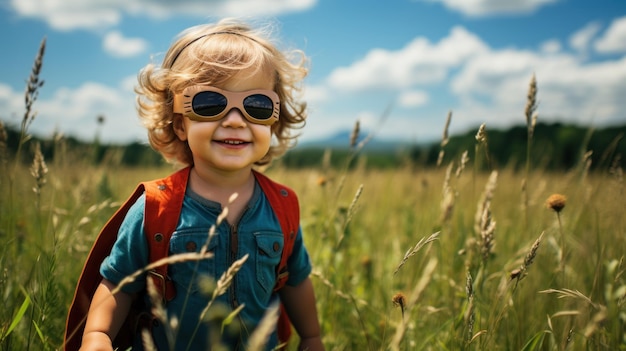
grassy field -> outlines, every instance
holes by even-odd
[[[366,157],[356,157],[354,168],[332,168],[323,163],[314,169],[296,171],[279,167],[268,169],[269,176],[294,188],[300,196],[302,225],[314,268],[313,275],[325,346],[330,350],[626,350],[626,285],[624,256],[626,252],[626,208],[623,173],[620,163],[590,173],[586,157],[581,157],[580,166],[566,172],[550,173],[533,167],[534,152],[531,147],[533,100],[527,109],[529,132],[526,170],[488,169],[484,152],[487,141],[478,136],[476,144],[466,147],[482,157],[476,160],[443,156],[441,166],[427,169],[415,164],[384,171],[367,169]],[[84,260],[100,228],[139,181],[168,175],[172,169],[130,169],[120,167],[114,155],[96,167],[83,149],[79,154],[67,149],[61,136],[54,140],[55,159],[44,160],[36,144],[28,141],[27,126],[34,121],[29,102],[35,100],[38,81],[35,73],[28,82],[26,110],[18,154],[8,157],[5,138],[0,127],[0,257],[0,293],[4,304],[0,311],[0,350],[52,350],[62,348],[65,317]],[[16,161],[25,155],[32,155],[32,165]]]
[[[271,169],[267,172],[277,180],[289,184],[299,193],[305,239],[315,267],[313,275],[326,346],[330,350],[432,349],[527,350],[608,350],[625,349],[624,330],[626,281],[623,275],[626,234],[624,182],[619,169],[589,174],[583,168],[565,173],[530,172],[523,190],[523,176],[504,169],[493,173],[474,171],[469,164],[461,171],[457,162],[438,169],[422,169],[418,167],[381,171],[358,167],[348,172],[324,168],[305,170]],[[119,169],[115,167],[95,167],[74,162],[46,164],[47,172],[33,177],[34,168],[3,163],[0,230],[2,241],[0,290],[5,304],[0,313],[1,350],[60,348],[65,316],[82,263],[98,230],[138,181],[167,175],[171,169]],[[559,213],[545,205],[548,197],[554,192],[566,196],[565,206]]]

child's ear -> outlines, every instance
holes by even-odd
[[[180,114],[174,114],[172,123],[173,127],[175,133],[181,141],[186,141],[187,137],[184,123],[183,116]]]

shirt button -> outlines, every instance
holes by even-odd
[[[280,248],[280,244],[278,242],[274,242],[273,245],[273,249],[276,253]]]
[[[197,248],[197,244],[193,241],[188,241],[190,242],[187,242],[185,247],[187,252],[195,252]]]

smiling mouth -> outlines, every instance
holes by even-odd
[[[217,142],[229,145],[240,145],[249,143],[249,142],[238,140],[218,140]]]

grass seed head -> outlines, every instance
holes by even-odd
[[[535,74],[533,74],[530,81],[527,96],[527,103],[525,107],[525,114],[527,122],[527,126],[529,131],[531,130],[533,121],[533,115],[537,107],[536,103],[537,87]]]
[[[395,307],[400,307],[401,311],[402,319],[404,320],[405,315],[406,303],[406,298],[405,296],[402,292],[398,292],[393,296],[392,301]]]
[[[35,143],[34,150],[34,156],[33,163],[30,170],[32,175],[35,179],[36,183],[36,187],[32,190],[38,194],[41,192],[41,188],[46,184],[46,176],[48,172],[48,169],[44,159],[43,153],[41,152],[41,148],[39,143]]]
[[[561,209],[562,211],[566,204],[566,198],[564,195],[558,194],[554,194],[550,195],[546,201],[546,204],[547,208],[554,210],[556,213],[560,213]]]
[[[355,124],[350,137],[350,147],[354,148],[357,144],[358,138],[359,138],[360,128],[360,123],[358,119],[355,123]]]
[[[477,133],[475,137],[476,141],[481,144],[486,142],[487,137],[486,132],[486,124],[484,123],[482,124],[481,124]]]

